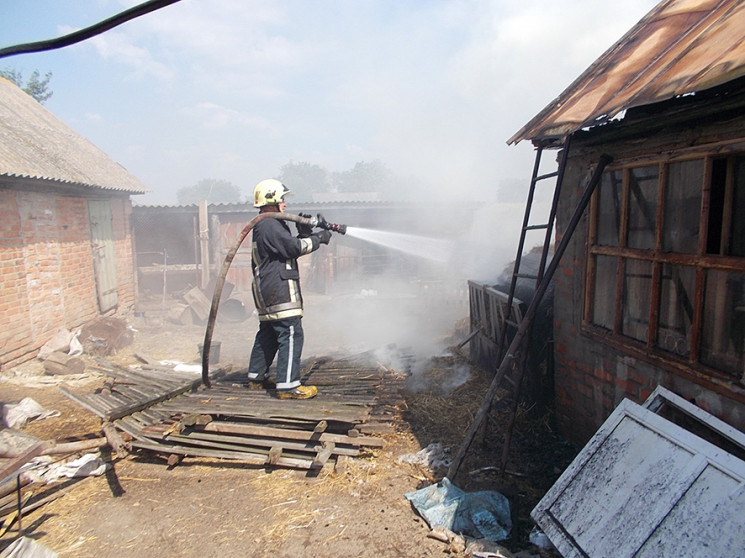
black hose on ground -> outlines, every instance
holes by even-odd
[[[282,212],[261,213],[252,219],[242,230],[235,242],[226,255],[222,268],[216,282],[203,343],[202,356],[202,381],[207,388],[211,388],[211,383],[209,377],[209,353],[222,290],[226,279],[227,273],[234,258],[244,239],[257,223],[263,219],[270,218],[293,221],[300,224],[316,226],[318,222],[314,219]]]

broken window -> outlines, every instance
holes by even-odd
[[[706,285],[704,298],[703,329],[701,352],[701,358],[704,363],[718,369],[740,376],[743,371],[743,337],[745,330],[745,273],[732,273],[716,270],[708,270],[706,277]]]
[[[659,176],[657,165],[651,166],[630,169],[629,180],[629,201],[630,209],[628,215],[629,224],[627,245],[632,248],[645,249],[654,249],[655,239]]]
[[[670,264],[662,264],[660,278],[660,300],[657,321],[658,326],[656,340],[657,347],[665,351],[682,356],[688,356],[690,352],[690,340],[693,317],[693,306],[695,283],[695,268]]]
[[[603,174],[602,181],[602,186],[599,191],[598,202],[598,243],[603,245],[614,246],[618,246],[620,227],[621,205],[621,198],[623,182],[623,173],[620,171],[611,171]]]
[[[652,278],[652,267],[651,262],[633,259],[627,259],[625,263],[624,278],[624,295],[622,333],[640,341],[646,341],[648,336],[650,297]]]
[[[612,332],[610,339],[641,348],[644,354],[651,354],[739,377],[745,372],[745,167],[745,155],[721,155],[615,168],[606,171],[596,193],[592,211],[588,266],[588,293],[584,324]]]

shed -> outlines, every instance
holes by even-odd
[[[736,0],[663,0],[554,100],[507,142],[531,140],[537,148],[562,148],[567,151],[556,219],[556,238],[562,237],[583,193],[583,188],[604,154],[613,158],[606,166],[586,212],[572,236],[556,274],[554,316],[556,413],[562,433],[577,443],[585,443],[625,397],[641,404],[660,384],[739,429],[745,429],[745,153],[745,4]]]
[[[17,364],[36,356],[38,349],[61,329],[74,330],[102,316],[126,316],[134,307],[135,282],[130,218],[131,206],[130,195],[146,193],[147,189],[140,181],[10,81],[0,78],[0,259],[0,368]]]
[[[182,290],[199,287],[211,296],[211,283],[219,272],[227,253],[242,230],[259,212],[251,203],[204,204],[202,215],[198,205],[168,206],[133,206],[133,215],[139,294],[143,302],[150,296],[177,295]],[[445,281],[438,267],[432,268],[425,259],[413,258],[408,254],[361,240],[349,235],[334,235],[334,241],[326,248],[300,260],[304,291],[326,294],[348,290],[373,289],[381,280],[393,276],[418,288],[436,291]],[[445,210],[440,207],[396,203],[380,200],[375,195],[355,196],[335,194],[315,195],[323,201],[303,202],[290,202],[287,212],[313,215],[322,214],[330,221],[358,228],[392,231],[427,236],[442,236],[442,226],[438,217]],[[250,237],[244,240],[233,261],[227,277],[235,296],[251,304],[251,258]],[[451,212],[455,219],[466,219],[467,211]]]

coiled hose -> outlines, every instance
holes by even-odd
[[[207,388],[212,388],[209,376],[209,356],[213,332],[218,311],[221,295],[229,268],[244,239],[257,223],[263,219],[272,218],[293,221],[297,223],[314,226],[318,224],[316,219],[280,212],[261,213],[252,219],[243,229],[226,255],[222,268],[216,282],[203,343],[202,356],[202,381]]]

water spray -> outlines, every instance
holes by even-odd
[[[232,261],[245,238],[258,222],[264,219],[271,218],[289,221],[293,221],[298,224],[308,225],[341,234],[346,234],[347,226],[343,225],[330,223],[319,213],[316,218],[280,212],[265,212],[256,216],[244,227],[227,253],[221,270],[216,282],[202,348],[202,381],[207,388],[211,388],[211,383],[209,377],[209,356],[213,332],[218,311],[222,290]]]

